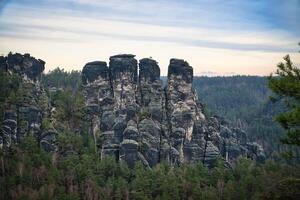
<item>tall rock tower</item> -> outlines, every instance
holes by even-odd
[[[0,138],[0,146],[11,146],[12,144],[16,144],[23,140],[23,138],[30,134],[36,137],[41,146],[48,151],[54,151],[56,148],[55,144],[56,138],[55,140],[56,131],[51,127],[46,130],[42,130],[42,122],[43,118],[49,115],[50,111],[49,100],[44,89],[40,83],[42,73],[44,69],[45,62],[39,59],[34,58],[28,54],[23,55],[18,53],[13,54],[11,53],[6,57],[0,56],[0,70],[8,76],[16,75],[20,78],[19,89],[19,93],[15,104],[10,105],[10,107],[5,110],[4,116],[4,120],[2,123]]]
[[[85,88],[86,104],[89,109],[89,118],[91,125],[91,131],[102,156],[112,155],[118,160],[125,162],[132,168],[136,161],[141,161],[145,166],[152,167],[163,160],[173,165],[185,163],[201,162],[211,167],[216,158],[223,156],[224,160],[232,162],[239,156],[247,156],[255,159],[264,157],[263,152],[252,152],[255,148],[253,143],[246,143],[238,138],[244,138],[244,132],[230,127],[217,118],[207,118],[203,112],[203,107],[192,87],[193,77],[193,69],[186,61],[178,59],[170,59],[167,83],[165,89],[160,78],[160,68],[155,60],[148,58],[140,59],[139,64],[132,54],[122,54],[110,57],[109,67],[103,62],[93,62],[86,65],[82,72],[83,83]]]

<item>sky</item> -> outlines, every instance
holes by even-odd
[[[162,75],[166,75],[170,58],[178,58],[186,60],[194,69],[194,75],[268,75],[275,70],[277,65],[286,54],[290,54],[293,62],[299,66],[300,60],[300,46],[297,45],[300,40],[300,0],[143,0],[14,0],[0,0],[0,54],[5,55],[9,52],[29,53],[33,56],[46,62],[46,72],[60,66],[66,70],[80,70],[88,62],[98,60],[109,62],[109,57],[116,54],[129,53],[136,55],[137,59],[151,57],[159,62]]]

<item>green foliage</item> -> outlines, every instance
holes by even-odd
[[[59,67],[47,73],[48,74],[43,74],[42,79],[42,83],[45,88],[49,88],[54,87],[58,89],[60,88],[62,89],[66,89],[74,91],[79,89],[81,85],[81,72],[79,71],[74,70],[70,72],[64,71],[64,69],[60,69]]]
[[[271,75],[269,78],[269,85],[270,89],[274,92],[276,96],[271,98],[274,102],[283,99],[288,109],[288,111],[278,114],[275,120],[280,123],[281,126],[285,129],[287,134],[286,137],[281,140],[284,144],[300,146],[300,69],[295,66],[290,59],[289,55],[284,57],[285,63],[279,63],[277,66],[278,68],[276,72],[276,76]]]
[[[24,139],[20,145],[0,149],[0,199],[134,199],[246,199],[285,199],[297,197],[299,189],[300,167],[271,162],[261,165],[246,159],[239,159],[232,168],[226,168],[223,159],[217,160],[216,167],[208,170],[202,163],[173,167],[164,161],[151,169],[146,168],[138,161],[132,170],[124,162],[117,162],[113,157],[101,157],[95,149],[93,138],[88,132],[89,129],[84,119],[84,101],[80,86],[80,72],[65,72],[59,68],[43,76],[43,83],[48,89],[54,87],[63,89],[49,93],[52,105],[56,108],[53,118],[54,124],[57,131],[58,152],[49,154],[40,149],[36,138],[30,135]],[[228,118],[233,119],[234,123],[250,131],[251,136],[261,142],[269,140],[274,149],[277,136],[271,136],[279,130],[271,120],[274,111],[270,104],[265,102],[270,92],[266,86],[267,79],[259,77],[237,77],[225,78],[219,77],[217,78],[195,78],[194,84],[202,100],[215,112]],[[1,80],[0,95],[1,105],[12,105],[22,100],[23,95],[19,88],[27,88],[15,81],[19,79],[5,74]],[[51,124],[49,118],[43,118],[42,129],[48,129]],[[141,114],[140,118],[150,117],[148,112]],[[5,86],[13,89],[6,90]]]
[[[147,110],[142,110],[142,111],[138,113],[138,116],[140,121],[144,119],[146,119],[149,118],[147,119],[151,118],[151,113]]]
[[[58,91],[53,94],[52,98],[53,104],[56,109],[55,116],[54,116],[57,122],[57,123],[64,122],[60,125],[66,125],[68,130],[72,130],[76,128],[79,128],[82,124],[83,119],[85,111],[85,103],[84,98],[80,91],[75,92],[69,91],[71,90],[67,90],[65,91]]]
[[[83,140],[81,135],[71,132],[63,132],[59,134],[58,135],[58,145],[60,153],[63,154],[69,152],[74,153],[72,152],[79,153],[83,151]]]
[[[273,121],[273,117],[277,114],[284,111],[286,109],[282,101],[279,101],[274,104],[270,102],[269,97],[272,93],[268,86],[268,80],[266,77],[248,76],[234,76],[232,77],[194,77],[193,83],[194,87],[198,94],[201,102],[205,104],[206,113],[209,116],[215,114],[224,118],[235,126],[241,128],[246,131],[249,140],[257,141],[259,143],[264,147],[267,157],[278,160],[281,159],[280,153],[287,150],[287,146],[280,144],[280,139],[283,135],[283,130],[277,123]]]
[[[216,167],[210,170],[200,163],[175,167],[163,162],[151,169],[145,168],[141,163],[137,162],[134,168],[130,170],[124,162],[117,163],[114,158],[106,157],[101,159],[98,153],[86,151],[85,147],[80,144],[82,151],[70,154],[48,154],[37,148],[37,144],[33,137],[28,137],[21,146],[1,150],[0,158],[3,162],[0,169],[0,194],[2,199],[117,199],[211,199],[292,199],[299,194],[300,167],[281,165],[270,161],[263,165],[259,165],[247,159],[240,159],[232,169],[224,167],[223,161],[219,160]],[[69,143],[78,143],[71,138]],[[66,137],[75,137],[68,134]]]
[[[46,130],[50,128],[51,122],[49,118],[48,117],[44,117],[42,120],[42,130]]]
[[[2,123],[4,115],[3,117],[3,115],[5,110],[10,109],[17,104],[22,101],[22,97],[25,91],[22,90],[21,85],[22,85],[21,78],[19,75],[15,74],[10,74],[4,71],[0,70],[0,120]]]
[[[292,199],[299,199],[300,197],[300,190],[299,192],[300,184],[300,179],[294,178],[287,178],[277,183],[273,184],[272,185],[268,190],[260,196],[260,199],[269,200]]]

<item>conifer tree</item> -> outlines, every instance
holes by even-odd
[[[273,73],[269,78],[269,87],[274,93],[276,95],[270,98],[274,101],[283,100],[287,108],[287,111],[281,113],[277,116],[275,120],[287,131],[286,137],[281,140],[284,144],[300,146],[300,69],[292,63],[289,55],[284,57],[284,63],[280,62],[277,66],[277,70],[274,77]]]

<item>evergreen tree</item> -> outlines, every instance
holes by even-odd
[[[269,78],[269,86],[274,93],[275,93],[276,97],[271,97],[272,100],[277,101],[280,99],[283,99],[288,109],[288,111],[281,113],[276,117],[276,121],[280,123],[280,124],[287,132],[286,137],[281,140],[284,144],[300,146],[300,69],[295,66],[290,59],[289,55],[284,57],[285,63],[279,63],[277,67],[276,76],[271,75]]]

